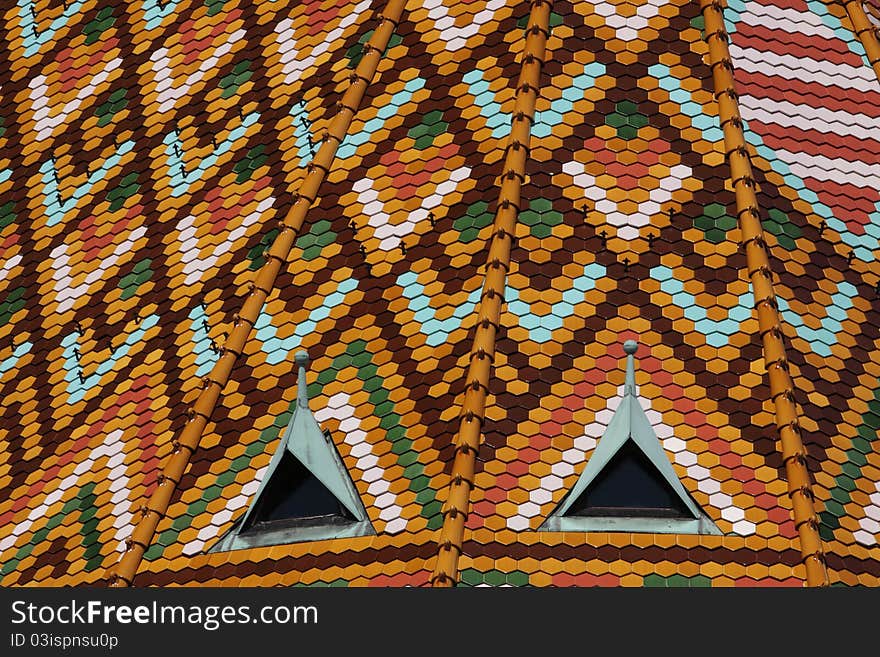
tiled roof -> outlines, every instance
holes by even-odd
[[[867,16],[872,23],[880,29],[880,3],[876,0],[864,0],[863,5]]]
[[[2,45],[12,65],[0,73],[0,400],[0,584],[99,583],[113,570],[164,466],[275,237],[385,7],[385,1],[148,0],[107,6],[96,0],[47,3],[18,0],[0,12]],[[804,577],[740,233],[697,2],[553,1],[544,66],[474,480],[458,566],[461,585],[802,585]],[[477,315],[525,44],[530,3],[499,0],[459,3],[430,0],[407,8],[250,337],[135,577],[135,585],[426,585],[435,565]],[[724,11],[742,110],[830,582],[880,585],[880,268],[879,85],[844,9],[813,0],[736,0]],[[637,337],[641,345],[637,383],[649,417],[682,483],[725,536],[534,532],[578,478],[621,397],[623,340]],[[205,551],[243,514],[295,405],[294,351],[309,350],[311,408],[334,439],[378,535],[209,554]]]

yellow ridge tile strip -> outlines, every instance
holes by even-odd
[[[789,370],[767,248],[760,219],[750,158],[745,140],[733,75],[733,65],[727,44],[729,38],[724,26],[723,13],[726,3],[722,0],[699,0],[704,19],[714,86],[731,178],[735,193],[738,219],[741,232],[741,247],[745,249],[748,272],[754,296],[772,400],[773,400],[795,523],[799,536],[802,559],[806,570],[807,586],[825,586],[829,584],[823,547],[818,530],[819,519],[815,511],[813,496]]]
[[[266,255],[266,262],[257,274],[240,312],[233,317],[233,328],[217,362],[208,376],[204,378],[200,395],[188,413],[188,421],[174,445],[174,451],[166,463],[158,484],[146,506],[140,510],[140,518],[114,571],[108,573],[111,586],[118,587],[130,586],[145,553],[154,537],[157,526],[166,513],[176,488],[200,442],[204,430],[218,402],[222,390],[229,379],[233,366],[242,353],[246,342],[281,269],[285,264],[299,232],[335,157],[338,148],[346,134],[378,67],[379,62],[401,17],[406,0],[389,0],[372,36],[364,47],[362,59],[350,77],[351,83],[337,107],[337,113],[323,137],[321,145],[307,169],[306,176],[285,219],[279,223],[280,232]]]
[[[542,66],[545,58],[552,3],[548,0],[532,0],[520,75],[517,83],[515,105],[510,134],[506,147],[498,202],[486,267],[486,275],[477,312],[478,319],[467,377],[466,391],[461,411],[459,428],[455,441],[455,453],[448,493],[443,509],[443,522],[438,541],[438,554],[430,583],[435,587],[451,587],[456,584],[465,524],[469,511],[471,491],[474,485],[475,465],[485,413],[488,389],[504,297],[505,283],[520,205],[521,188],[523,184]]]
[[[867,57],[877,76],[880,81],[880,41],[878,37],[879,29],[869,20],[862,4],[862,0],[841,0],[851,21],[854,32],[861,42],[866,52]]]

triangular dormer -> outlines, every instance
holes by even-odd
[[[309,408],[306,383],[307,354],[299,351],[294,358],[299,369],[296,407],[281,441],[246,512],[211,550],[212,552],[298,542],[371,535],[375,533],[355,487],[328,432],[322,431]]]
[[[638,344],[629,339],[623,346],[627,356],[627,367],[623,398],[605,432],[575,485],[540,528],[544,531],[606,531],[660,533],[722,534],[718,528],[693,499],[678,478],[639,402],[635,386],[634,357]]]

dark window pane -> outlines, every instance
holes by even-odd
[[[691,517],[690,513],[673,489],[638,447],[630,439],[615,455],[600,473],[567,511],[567,516],[605,516],[630,517],[637,516],[660,517]]]
[[[328,489],[298,460],[286,451],[261,496],[245,530],[251,529],[254,525],[302,519],[353,520],[352,516]]]

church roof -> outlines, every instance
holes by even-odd
[[[781,332],[761,330],[722,126],[703,14],[696,2],[456,2],[429,0],[403,10],[397,1],[148,0],[106,7],[95,0],[48,4],[19,0],[0,12],[0,40],[11,64],[0,76],[0,585],[76,585],[111,581],[123,553],[137,554],[134,585],[428,585],[443,550],[455,555],[453,580],[460,585],[802,585],[805,580],[803,524],[793,512],[764,345],[768,337],[782,340],[803,457],[828,579],[833,584],[880,585],[880,131],[880,84],[869,60],[877,36],[855,32],[847,10],[815,0],[730,0],[723,14],[759,217]],[[623,342],[641,343],[636,381],[645,413],[681,484],[722,535],[537,531],[576,483],[624,395]],[[309,352],[308,402],[351,477],[376,535],[207,552],[247,510],[296,407],[297,350]],[[460,429],[475,356],[492,362],[476,379],[485,403],[471,476],[455,456],[467,453]],[[491,249],[501,211],[516,214],[509,256]],[[496,324],[477,312],[495,288],[504,292]],[[459,503],[467,508],[461,536],[445,526]],[[536,90],[535,114],[516,109]],[[511,147],[513,131],[525,128],[529,139]],[[515,183],[520,202],[501,207]]]

